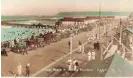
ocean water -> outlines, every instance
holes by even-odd
[[[1,20],[3,21],[12,20],[26,20],[35,19],[35,17],[31,16],[1,16]]]
[[[49,19],[54,17],[56,16],[41,16],[43,17],[37,16],[1,16],[1,20],[3,21],[7,21],[10,20],[8,21],[13,20],[34,20],[45,19]]]
[[[52,16],[1,16],[1,20],[3,21],[10,20],[29,20],[44,19],[51,19],[53,18],[60,19],[58,18],[69,17],[67,16],[71,17],[69,16],[74,17],[79,17],[94,16],[99,16],[99,12],[95,11],[90,11],[92,12],[61,12],[56,15]],[[105,12],[102,11],[100,15],[103,16],[128,16],[132,13],[130,12],[107,12],[109,11]]]
[[[80,17],[93,16],[100,16],[98,15],[105,16],[128,16],[132,13],[130,12],[107,12],[109,11],[105,12],[103,11],[101,12],[94,11],[90,12],[61,12],[56,15],[56,17],[65,17],[63,16],[72,17]]]

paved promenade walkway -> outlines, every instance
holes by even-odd
[[[69,73],[71,72],[65,71],[68,69],[67,59],[68,60],[70,58],[74,58],[78,60],[79,61],[79,65],[81,65],[78,67],[84,68],[88,63],[88,59],[87,55],[88,49],[89,47],[91,49],[93,46],[93,42],[95,41],[91,41],[91,43],[87,44],[85,47],[85,51],[82,55],[82,53],[79,53],[79,49],[76,48],[75,51],[74,50],[71,56],[69,55],[64,57],[64,56],[57,61],[55,60],[56,61],[52,64],[48,65],[48,68],[47,66],[40,70],[31,76],[44,77],[60,77],[71,76],[75,76],[76,73],[75,72]],[[100,42],[101,44],[105,44],[110,40],[111,36],[111,35],[115,34],[115,31],[112,30],[111,32],[110,30],[107,37],[103,36],[102,30],[101,33],[102,33],[101,36]],[[57,70],[59,69],[64,69],[66,70],[64,71]]]

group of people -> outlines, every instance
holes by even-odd
[[[73,59],[69,58],[68,61],[68,71],[78,71],[78,67],[79,65],[78,60],[74,59],[76,58]]]
[[[96,54],[94,50],[89,50],[88,55],[88,61],[95,60],[96,56]]]
[[[17,67],[17,75],[20,76],[24,76],[22,75],[27,76],[29,77],[30,75],[30,63],[28,63],[25,67],[25,71],[23,68],[21,64],[19,63]]]
[[[10,46],[8,47],[14,47],[14,45],[18,42],[20,41],[18,40],[29,38],[33,35],[35,36],[39,36],[40,33],[45,33],[46,34],[50,32],[54,32],[54,30],[50,29],[46,29],[40,28],[36,29],[38,28],[30,28],[20,27],[22,28],[18,27],[10,27],[12,28],[7,28],[2,30],[2,34],[3,32],[2,37],[2,44],[5,43],[10,43]]]
[[[2,47],[7,48],[9,48],[13,50],[16,48],[20,48],[18,50],[22,49],[20,50],[22,50],[22,54],[26,54],[24,53],[28,54],[26,50],[26,46],[27,48],[29,44],[30,45],[33,41],[33,43],[36,43],[39,41],[35,38],[34,33],[31,37],[24,39],[16,38],[13,40],[7,41],[3,43],[2,42]],[[42,36],[42,35],[45,36],[46,37],[47,36],[48,38],[48,35],[53,36],[49,34],[51,34],[51,32],[49,33],[43,35],[44,34],[39,34],[39,36]],[[6,52],[5,48],[3,52],[4,52],[4,55],[6,53],[5,50]],[[20,51],[17,51],[18,54]],[[46,38],[45,39],[42,37],[44,39],[43,42],[44,40],[47,41],[45,40]],[[31,42],[31,43],[30,44],[30,42]],[[37,45],[38,44],[36,44],[36,45]]]
[[[83,46],[81,41],[79,39],[79,44],[78,42],[79,46],[79,52],[82,53],[84,48],[81,46]],[[70,50],[71,42],[71,41],[68,42],[69,48]]]

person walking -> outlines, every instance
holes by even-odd
[[[95,58],[95,52],[96,51],[92,50],[92,54],[91,57],[92,55],[92,60],[96,59]]]
[[[72,71],[73,69],[72,68],[73,64],[72,63],[72,59],[70,59],[72,58],[68,59],[68,71]]]
[[[82,50],[82,44],[80,40],[79,42],[79,52],[83,51]]]
[[[22,74],[22,65],[19,63],[17,67],[18,72],[18,76],[21,76]]]
[[[25,76],[28,76],[29,78],[30,74],[30,70],[29,66],[30,68],[30,64],[29,62],[26,66],[26,72]]]
[[[14,40],[11,40],[11,48],[14,48],[15,45]]]
[[[97,50],[99,50],[100,46],[99,42],[97,40],[97,43],[95,45]]]
[[[73,69],[75,71],[77,71],[78,63],[78,62],[75,58],[73,61],[73,66],[74,64]]]
[[[18,37],[16,40],[16,43],[19,43],[20,39]]]
[[[17,45],[17,41],[15,37],[14,41],[15,47]]]
[[[93,49],[96,49],[96,40],[93,44]]]
[[[68,45],[70,50],[70,46],[71,42],[69,40]]]
[[[90,61],[92,57],[91,52],[89,49],[88,56],[88,61]]]

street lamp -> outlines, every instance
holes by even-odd
[[[101,7],[103,0],[101,0],[99,6],[99,41],[100,39],[100,26],[101,22],[100,24],[101,16]]]
[[[120,46],[122,42],[122,27],[121,22],[122,24],[121,19],[120,17]]]
[[[71,29],[70,40],[70,53],[72,56],[72,38],[74,34],[73,33],[73,29]]]
[[[71,33],[70,38],[70,54],[72,54],[72,39],[73,35]]]

